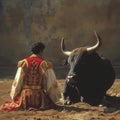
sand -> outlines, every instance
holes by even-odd
[[[79,103],[81,102],[71,105],[66,105],[66,106],[60,103],[56,104],[59,105],[55,108],[50,109],[41,111],[11,111],[13,112],[0,111],[0,120],[120,120],[120,80],[118,79],[116,79],[113,85],[107,92],[108,96],[109,95],[108,99],[109,103],[107,106],[92,106],[86,103]],[[12,80],[7,79],[9,80],[0,80],[0,105],[4,103],[5,101],[10,99],[9,95],[11,87],[12,81]],[[58,80],[58,83],[61,90],[62,90],[63,82],[65,81],[61,80]]]

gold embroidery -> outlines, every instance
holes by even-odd
[[[31,89],[36,90],[41,89],[41,86],[35,86],[31,85],[33,86],[24,85],[23,88],[26,89]]]

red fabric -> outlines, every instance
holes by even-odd
[[[28,63],[28,69],[32,68],[31,67],[32,61],[36,60],[35,61],[37,62],[36,67],[37,69],[38,67],[43,60],[42,58],[36,57],[30,57],[26,58],[26,59]]]
[[[0,110],[11,111],[15,110],[18,106],[19,107],[21,101],[20,98],[22,97],[17,97],[19,98],[15,101],[11,100],[7,101],[1,106]]]
[[[29,57],[27,58],[26,58],[28,65],[28,69],[26,74],[25,85],[32,85],[30,84],[34,85],[38,85],[40,81],[39,78],[40,80],[39,68],[38,70],[39,66],[43,60],[42,58],[38,57]],[[37,79],[37,80],[34,79],[35,75]]]

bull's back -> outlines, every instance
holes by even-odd
[[[92,94],[96,95],[103,92],[104,93],[111,87],[115,79],[115,72],[110,61],[109,60],[100,58],[98,54],[93,54],[87,57],[87,59],[86,64],[83,65],[79,71],[79,88],[82,93],[83,91],[83,94],[92,95]]]

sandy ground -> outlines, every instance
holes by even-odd
[[[107,92],[108,95],[111,95],[107,98],[109,102],[110,102],[108,106],[92,106],[88,104],[84,103],[77,103],[72,105],[66,106],[65,106],[61,104],[57,104],[58,106],[57,108],[41,111],[14,111],[12,112],[0,111],[0,120],[120,120],[120,80],[118,79],[116,79],[113,85]],[[12,82],[12,80],[0,80],[0,105],[4,103],[4,101],[8,100],[10,99],[9,95]],[[63,85],[63,80],[58,80],[59,86],[61,90]]]

